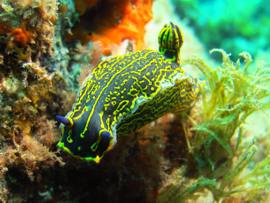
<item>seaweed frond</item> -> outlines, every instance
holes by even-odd
[[[235,63],[225,51],[221,49],[213,49],[209,53],[220,53],[222,57],[222,64],[214,69],[199,58],[190,59],[183,61],[183,65],[188,64],[197,67],[203,73],[205,80],[205,85],[201,87],[201,100],[197,103],[197,107],[192,117],[192,131],[188,141],[190,146],[189,150],[195,164],[195,170],[193,165],[188,167],[193,167],[193,171],[197,172],[194,176],[198,179],[185,190],[180,190],[178,196],[182,197],[193,194],[198,190],[209,189],[212,193],[215,200],[220,201],[230,197],[240,196],[244,199],[250,199],[262,192],[269,191],[270,187],[270,169],[269,165],[270,157],[266,157],[258,162],[253,161],[257,150],[257,144],[254,138],[251,144],[246,134],[245,121],[254,112],[270,109],[270,86],[269,81],[270,71],[269,67],[260,68],[253,65],[251,55],[246,52],[240,53],[239,58]]]

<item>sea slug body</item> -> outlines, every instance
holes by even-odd
[[[159,50],[152,50],[148,49],[110,58],[99,63],[92,73],[85,81],[78,95],[77,100],[72,109],[65,117],[61,116],[57,116],[57,120],[64,124],[62,127],[62,137],[58,144],[58,146],[77,158],[98,163],[107,151],[111,150],[117,142],[117,136],[131,132],[156,119],[166,113],[189,109],[191,105],[195,100],[198,93],[198,89],[193,79],[189,76],[185,74],[178,61],[180,48],[183,42],[182,36],[178,27],[172,23],[163,27],[159,35]]]

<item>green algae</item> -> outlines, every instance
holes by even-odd
[[[222,50],[215,49],[210,52],[219,52],[222,54],[223,64],[219,67],[215,69],[211,68],[201,61],[197,60],[189,62],[197,66],[202,71],[205,76],[207,85],[201,90],[202,98],[199,116],[202,121],[196,124],[193,128],[196,134],[191,142],[193,143],[194,151],[196,159],[205,160],[204,164],[207,170],[214,171],[218,165],[218,161],[215,157],[211,159],[211,154],[222,153],[224,159],[232,158],[236,152],[240,143],[237,143],[235,146],[231,144],[231,140],[234,135],[238,133],[238,142],[240,142],[242,134],[241,132],[241,128],[248,116],[257,111],[268,109],[270,107],[269,102],[270,91],[269,90],[269,69],[256,69],[256,67],[251,67],[252,63],[251,56],[245,52],[240,54],[240,56],[243,60],[242,64],[239,58],[236,63],[232,62],[227,54]],[[204,153],[201,152],[202,146]],[[204,168],[203,165],[200,169]]]
[[[214,49],[210,53],[216,52],[221,53],[222,59],[222,64],[215,68],[211,67],[202,60],[197,58],[190,59],[183,61],[183,66],[188,64],[198,68],[203,74],[205,83],[201,87],[201,99],[197,104],[196,109],[190,119],[191,124],[193,127],[187,140],[191,157],[187,164],[187,168],[179,170],[177,175],[172,175],[174,180],[166,187],[161,192],[157,202],[183,202],[186,200],[190,200],[207,193],[206,191],[210,192],[213,199],[218,202],[231,198],[236,198],[248,201],[258,201],[263,202],[263,196],[258,199],[259,196],[270,190],[270,169],[269,165],[270,159],[269,155],[255,159],[258,149],[260,146],[254,137],[248,135],[245,124],[247,118],[255,112],[269,109],[270,87],[269,81],[270,71],[268,67],[262,68],[257,67],[252,63],[252,59],[249,53],[245,52],[241,53],[239,59],[235,62],[231,61],[229,55],[224,51],[220,49]],[[269,143],[269,139],[267,138],[263,141]]]

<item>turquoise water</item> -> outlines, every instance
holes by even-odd
[[[217,48],[222,48],[233,55],[231,57],[236,58],[239,53],[243,51],[247,51],[255,57],[265,52],[269,53],[270,41],[270,34],[269,30],[270,24],[270,8],[269,1],[265,0],[253,0],[249,1],[231,0],[171,0],[178,16],[194,29],[201,42],[203,42],[208,49]]]

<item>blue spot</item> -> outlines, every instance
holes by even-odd
[[[59,122],[64,124],[65,125],[69,125],[70,124],[69,120],[65,117],[60,115],[56,115],[56,120]]]

